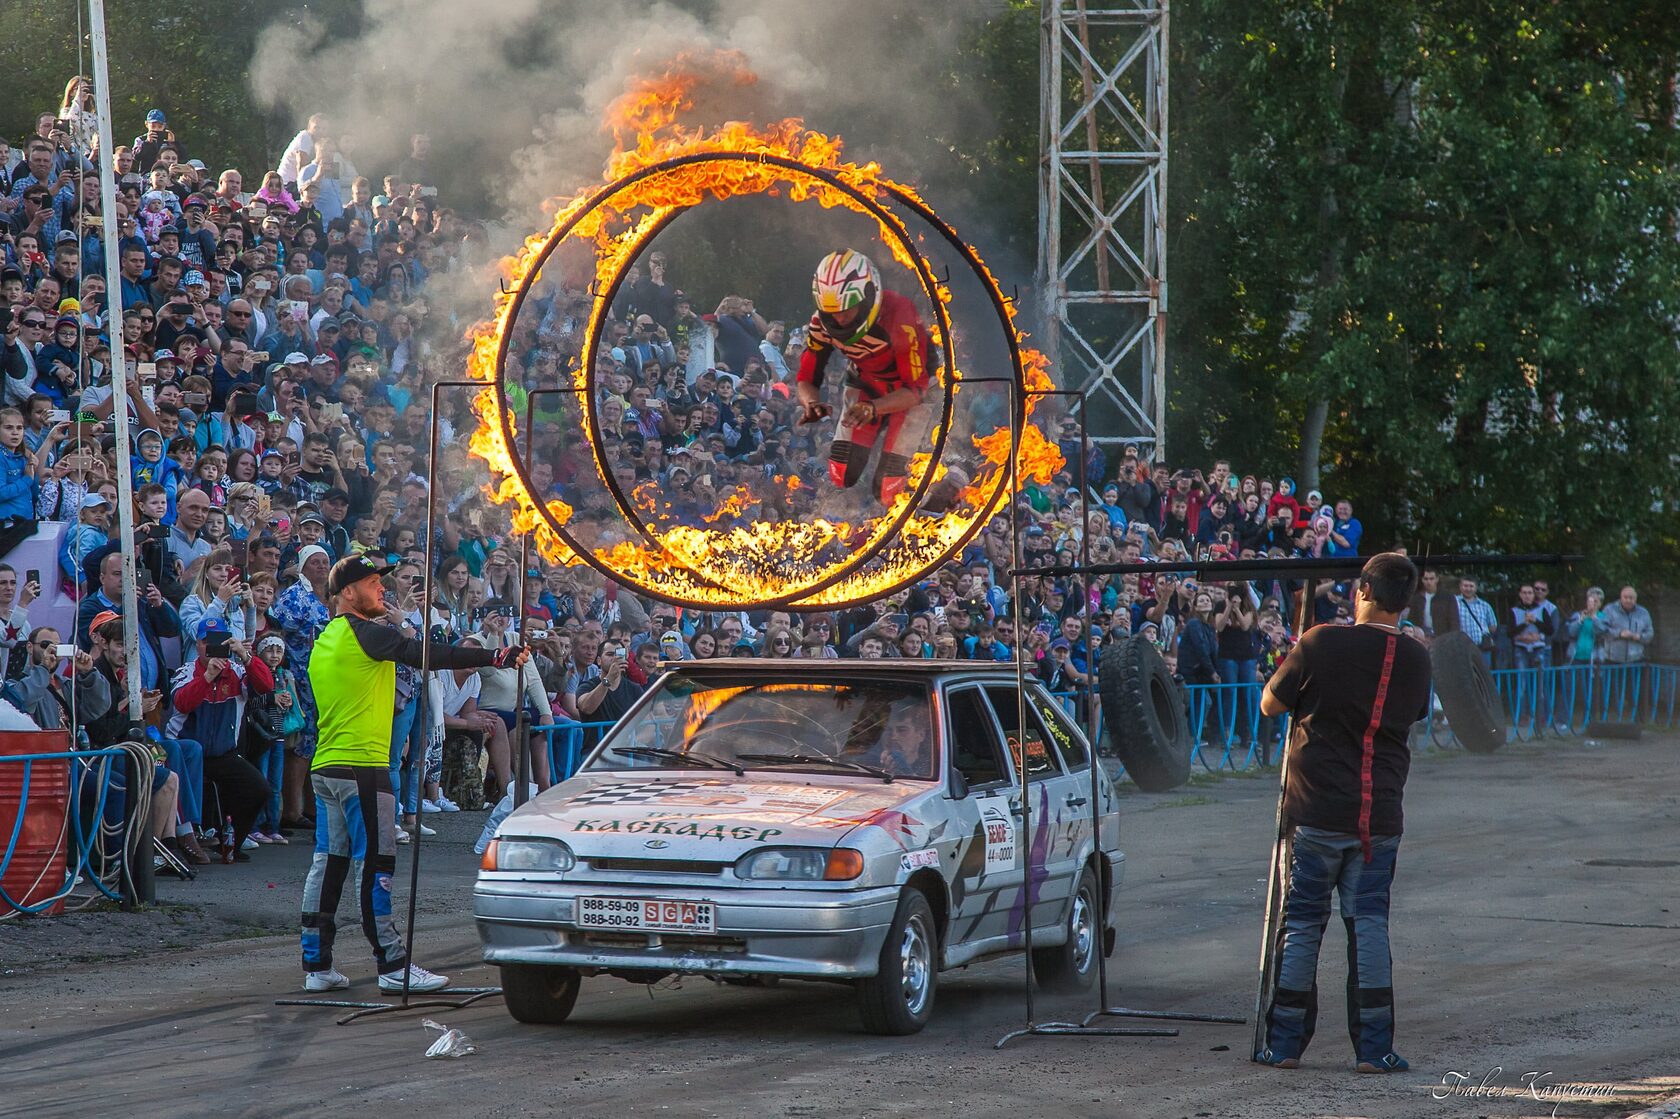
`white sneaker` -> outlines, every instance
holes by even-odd
[[[421,821],[417,821],[419,833],[423,836],[435,836],[438,834],[436,830],[425,824]]]
[[[241,849],[247,851],[259,849],[262,845],[252,837],[248,835],[241,844]]]
[[[421,809],[423,813],[435,813],[443,811],[441,807],[434,801],[429,799],[422,799],[421,804]]]
[[[400,845],[405,845],[411,842],[410,834],[399,825],[396,829],[396,843]]]
[[[461,809],[459,805],[440,793],[434,802],[443,813],[459,813]]]
[[[409,964],[409,991],[433,991],[446,987],[448,983],[448,977],[432,973],[417,965]],[[381,990],[400,992],[403,988],[403,973],[399,971],[379,974],[378,983]]]
[[[349,986],[349,978],[333,968],[323,971],[307,973],[304,983],[304,991],[309,992],[321,992],[344,989]]]

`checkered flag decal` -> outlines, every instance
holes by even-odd
[[[619,782],[600,785],[568,799],[568,805],[597,805],[650,803],[678,793],[697,791],[719,785],[718,781],[705,780],[701,781],[659,782]]]

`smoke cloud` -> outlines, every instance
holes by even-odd
[[[658,73],[680,51],[737,51],[760,80],[751,88],[719,89],[695,122],[803,116],[813,128],[846,136],[849,156],[878,159],[899,175],[910,175],[941,157],[927,142],[986,109],[952,96],[944,77],[956,63],[958,47],[996,0],[945,0],[941,4],[905,5],[898,0],[859,0],[837,5],[769,0],[618,0],[500,0],[492,5],[443,0],[363,0],[358,26],[349,30],[309,19],[270,26],[260,34],[250,78],[258,100],[301,121],[313,112],[339,113],[333,130],[350,135],[350,156],[364,171],[393,166],[407,153],[410,133],[424,130],[433,140],[434,163],[446,162],[445,193],[480,196],[511,223],[529,229],[541,200],[570,193],[598,177],[612,139],[601,131],[602,112],[635,73]]]

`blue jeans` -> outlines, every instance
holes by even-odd
[[[196,741],[159,738],[159,743],[165,751],[167,768],[177,774],[179,787],[179,815],[182,822],[192,825],[202,825],[204,783],[203,746]]]
[[[271,740],[266,751],[255,760],[256,767],[267,782],[271,791],[269,801],[259,814],[255,825],[256,829],[268,833],[275,833],[279,830],[282,811],[281,804],[286,746],[284,737]]]
[[[418,811],[421,784],[424,777],[424,757],[427,741],[426,728],[419,718],[420,699],[418,691],[405,707],[394,714],[390,761],[393,792],[397,794],[401,812],[412,815]]]
[[[1252,686],[1239,688],[1221,688],[1220,693],[1222,710],[1221,717],[1228,742],[1233,735],[1239,740],[1246,743],[1253,737],[1254,723],[1258,707],[1258,687]],[[1257,680],[1258,659],[1239,660],[1220,658],[1217,662],[1221,683],[1225,685],[1255,685]]]
[[[1372,836],[1372,862],[1365,862],[1358,836],[1299,826],[1294,832],[1279,949],[1278,981],[1267,1016],[1267,1043],[1276,1058],[1299,1058],[1313,1037],[1317,1011],[1316,976],[1320,946],[1330,913],[1331,891],[1336,890],[1348,945],[1347,1005],[1350,1034],[1358,1061],[1378,1061],[1393,1050],[1392,964],[1388,928],[1390,894],[1400,836]]]

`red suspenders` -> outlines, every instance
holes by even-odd
[[[1358,830],[1365,862],[1372,862],[1370,823],[1372,807],[1372,777],[1374,737],[1380,726],[1391,676],[1398,638],[1395,634],[1387,637],[1384,657],[1370,721],[1362,740],[1361,777],[1361,805],[1358,824]]]

